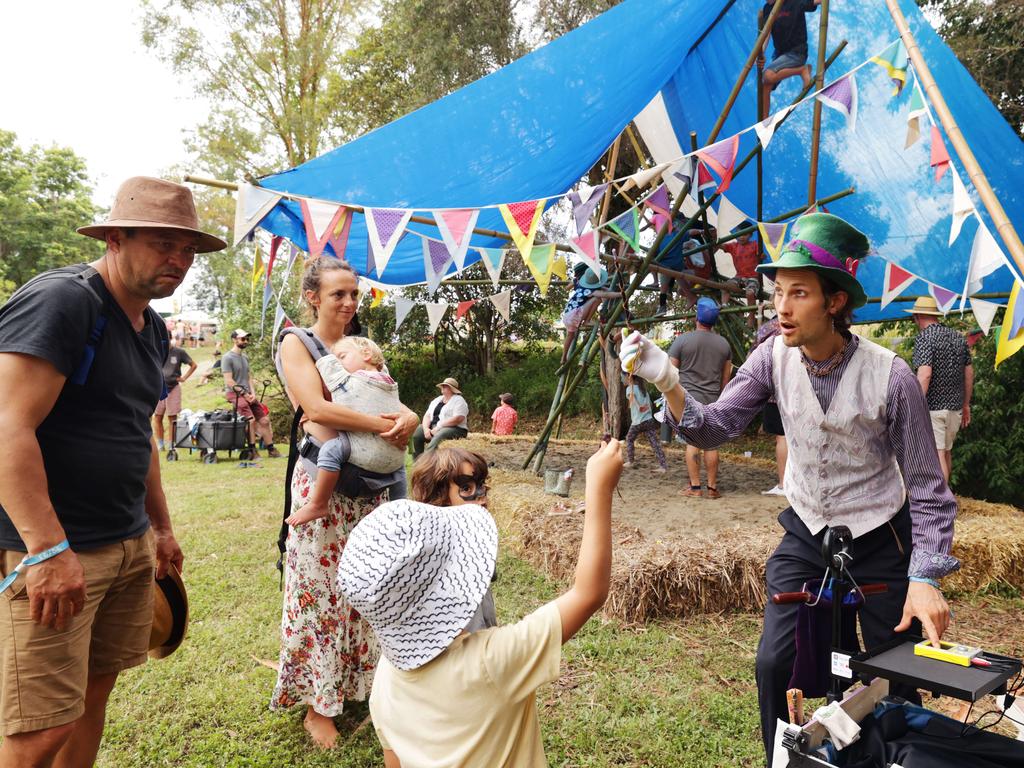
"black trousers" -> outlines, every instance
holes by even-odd
[[[859,613],[859,622],[865,645],[870,649],[895,637],[893,629],[901,620],[908,586],[907,572],[912,544],[909,508],[907,502],[890,521],[855,539],[851,548],[853,562],[849,570],[859,585],[886,583],[889,592],[868,597]],[[756,657],[756,675],[762,732],[768,764],[770,767],[777,719],[788,721],[785,693],[792,674],[795,655],[796,604],[776,605],[769,600],[765,609],[763,630]],[[778,518],[786,533],[765,567],[768,598],[774,593],[800,591],[804,583],[824,576],[825,564],[820,552],[825,530],[813,536],[792,508],[786,508]],[[892,693],[920,701],[913,690],[898,690],[895,686]],[[916,623],[911,632],[920,633]]]

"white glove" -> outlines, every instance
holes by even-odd
[[[678,369],[672,364],[668,355],[656,345],[636,330],[623,341],[619,354],[622,370],[654,384],[661,393],[667,392],[675,388],[679,381]]]

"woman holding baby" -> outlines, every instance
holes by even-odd
[[[365,700],[369,695],[379,652],[377,642],[368,624],[352,609],[336,585],[337,565],[351,528],[389,496],[387,488],[374,498],[349,498],[337,490],[328,498],[327,515],[290,527],[284,561],[284,601],[278,677],[270,708],[280,709],[306,704],[305,728],[316,743],[325,749],[333,746],[338,734],[333,718],[341,713],[346,699]],[[371,415],[333,402],[326,392],[322,376],[307,346],[297,334],[287,334],[279,346],[279,366],[293,407],[301,406],[305,415],[303,429],[316,445],[327,443],[341,432],[377,434],[387,443],[404,449],[419,422],[417,415],[401,404],[394,412]],[[309,328],[316,343],[326,351],[335,348],[353,321],[358,301],[357,275],[346,261],[321,256],[308,262],[302,280],[303,295],[315,319]],[[308,462],[298,461],[291,478],[292,513],[304,507],[315,485]]]

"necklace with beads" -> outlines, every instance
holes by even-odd
[[[802,362],[808,373],[818,377],[823,377],[828,375],[835,371],[842,362],[848,342],[844,339],[843,346],[830,358],[822,366],[817,366],[813,361],[809,361],[806,356],[802,354]]]

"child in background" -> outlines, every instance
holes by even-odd
[[[611,499],[621,473],[620,443],[612,439],[587,461],[584,528],[573,586],[567,592],[515,624],[472,632],[465,631],[489,587],[497,556],[497,528],[488,510],[469,502],[455,509],[405,501],[387,502],[368,515],[351,532],[339,565],[339,585],[353,606],[370,624],[383,650],[370,699],[370,713],[384,753],[384,766],[546,766],[537,712],[535,690],[558,678],[562,647],[605,602],[609,590],[611,559]],[[480,490],[464,471],[461,483],[449,482],[449,494],[465,500]]]
[[[486,459],[477,453],[454,447],[442,448],[421,455],[414,464],[411,475],[411,498],[415,501],[438,507],[451,507],[472,504],[488,509],[488,465]],[[471,632],[497,626],[496,610],[489,586],[477,610],[464,631]],[[490,579],[493,583],[497,578],[496,570]]]
[[[757,242],[751,240],[752,232],[740,236],[735,240],[723,244],[720,248],[731,255],[736,273],[735,280],[739,282],[745,293],[747,306],[755,305],[761,286],[760,275],[754,270],[760,262],[760,250]],[[748,323],[752,329],[757,326],[754,313],[750,312],[748,316]],[[754,226],[753,222],[747,221],[740,226],[746,228]]]
[[[365,337],[345,336],[331,349],[332,353],[317,360],[316,365],[334,401],[360,412],[373,415],[397,411],[400,407],[398,384],[384,371],[384,358],[380,348],[371,340]],[[405,450],[391,445],[377,434],[352,432],[325,441],[319,448],[315,483],[307,503],[287,518],[286,522],[293,526],[327,516],[328,503],[340,476],[342,465],[347,463],[374,473],[392,473],[404,465]]]
[[[620,297],[621,292],[602,290],[608,281],[607,272],[602,268],[600,275],[592,271],[588,265],[579,261],[573,268],[573,286],[561,318],[566,330],[566,337],[564,342],[561,363],[565,364],[572,342],[580,327],[589,321],[603,299]]]
[[[665,455],[659,440],[659,423],[654,419],[652,403],[645,384],[642,380],[637,379],[630,382],[623,376],[626,387],[626,393],[630,407],[631,425],[627,433],[625,441],[627,458],[623,466],[630,469],[634,463],[635,440],[640,433],[645,433],[659,462],[659,467],[653,470],[658,473],[664,473],[668,470]]]
[[[504,393],[499,396],[499,405],[492,414],[492,434],[499,435],[512,435],[518,420],[518,415],[513,406],[514,399],[512,393]]]
[[[801,77],[804,87],[811,83],[811,70],[807,64],[808,48],[805,14],[815,12],[822,0],[768,0],[759,13],[758,20],[758,30],[762,28],[776,2],[782,3],[783,7],[778,13],[772,27],[771,34],[774,50],[774,58],[764,65],[764,57],[768,43],[766,39],[758,59],[758,65],[765,66],[763,74],[763,100],[760,109],[759,119],[765,119],[770,113],[771,94],[782,80],[796,76]]]

